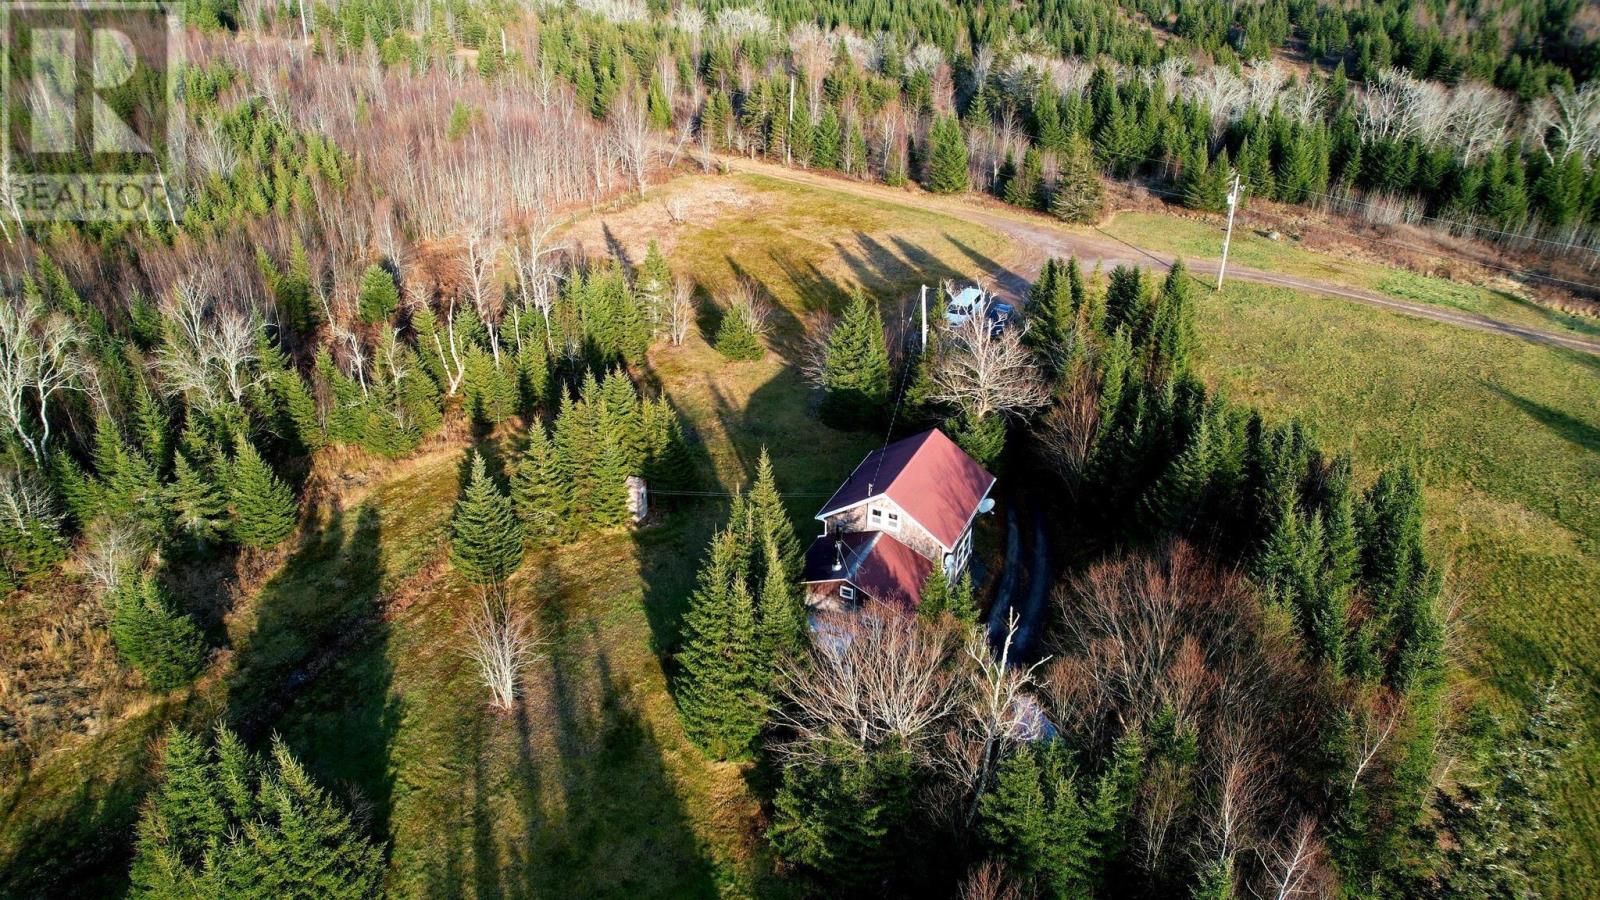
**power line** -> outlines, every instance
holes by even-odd
[[[1369,241],[1413,252],[1438,256],[1515,275],[1600,293],[1600,285],[1576,281],[1542,273],[1529,269],[1506,266],[1434,248],[1424,248],[1350,231],[1327,225],[1327,230],[1356,239]],[[1139,185],[1142,189],[1154,194],[1182,199],[1182,192],[1145,185]],[[1316,196],[1326,197],[1338,202],[1346,202],[1366,206],[1372,206],[1361,201],[1343,199],[1333,195],[1316,192],[1307,192]],[[1256,182],[1247,182],[1252,189],[1259,190],[1262,185]],[[1565,247],[1566,245],[1530,237],[1522,239],[1543,241]],[[1154,252],[1138,247],[1146,254],[1154,256]],[[1453,221],[1426,217],[1439,222],[1449,222]],[[1457,223],[1467,228],[1476,227],[1463,223]],[[1163,162],[1140,157],[1144,161]]]
[[[908,340],[903,331],[902,342],[902,352],[903,358],[895,404],[891,414],[883,443],[878,452],[878,459],[875,466],[873,477],[868,484],[868,492],[870,496],[880,474],[885,452],[892,436],[894,425],[904,396],[906,384],[906,375],[909,370],[912,354],[905,346]]]

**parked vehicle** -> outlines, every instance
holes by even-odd
[[[968,287],[952,295],[945,314],[946,322],[949,327],[956,328],[966,323],[984,305],[985,295],[981,289],[976,287]]]
[[[992,302],[985,308],[985,316],[990,325],[990,334],[992,338],[999,338],[1017,317],[1016,309],[1010,304],[997,300]]]

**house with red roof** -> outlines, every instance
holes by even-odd
[[[891,603],[910,609],[918,605],[922,584],[937,564],[954,580],[965,570],[971,556],[973,526],[978,515],[992,507],[989,494],[997,480],[936,428],[890,444],[867,455],[816,516],[824,530],[807,551],[803,579],[807,586],[807,605],[826,610],[848,609],[867,601]]]

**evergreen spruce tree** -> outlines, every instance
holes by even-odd
[[[757,476],[745,499],[756,533],[753,537],[770,539],[776,547],[784,570],[792,577],[798,577],[803,562],[801,545],[778,490],[768,450],[763,446],[758,463]]]
[[[837,113],[832,104],[827,104],[812,135],[812,163],[820,168],[839,169],[843,137],[841,124]]]
[[[474,450],[472,456],[469,480],[458,502],[451,522],[452,538],[450,553],[451,561],[469,581],[481,584],[500,583],[510,576],[521,563],[523,552],[523,532],[521,523],[514,514],[511,501],[488,474],[483,457]]]
[[[632,288],[638,304],[653,337],[664,332],[667,318],[667,308],[672,288],[672,273],[656,241],[652,238],[647,246],[645,258],[640,265]]]
[[[1006,437],[1005,421],[997,413],[977,418],[963,411],[955,418],[949,435],[958,446],[982,466],[992,469],[996,466],[1004,450]]]
[[[965,573],[952,585],[947,609],[952,618],[965,626],[974,627],[978,625],[981,614],[971,581],[970,574]]]
[[[785,566],[776,542],[769,535],[761,540],[762,567],[763,574],[757,605],[757,636],[769,675],[775,671],[779,660],[798,653],[805,645],[806,623],[803,604],[794,587],[796,573]]]
[[[918,618],[926,622],[937,622],[949,611],[952,597],[952,587],[942,565],[935,564],[922,584],[917,611]]]
[[[1050,212],[1061,220],[1072,223],[1088,223],[1098,219],[1104,210],[1104,190],[1090,150],[1082,139],[1074,139],[1060,158],[1058,177],[1050,202]]]
[[[231,533],[240,544],[247,547],[264,548],[275,546],[291,534],[296,524],[297,511],[293,494],[260,457],[255,448],[242,434],[235,437],[235,455],[229,474],[228,493],[232,508]]]
[[[172,463],[173,437],[167,413],[160,400],[148,387],[141,383],[135,395],[134,421],[139,450],[149,463],[158,479],[168,471]]]
[[[756,332],[755,325],[750,316],[750,311],[741,305],[736,304],[724,311],[714,342],[715,348],[728,359],[738,361],[759,360],[766,352]]]
[[[375,324],[386,322],[394,315],[399,303],[399,292],[394,280],[389,271],[375,262],[365,270],[359,288],[358,311],[361,321],[368,324]]]
[[[713,759],[744,759],[750,754],[766,718],[765,671],[758,642],[755,607],[746,584],[746,548],[738,545],[733,530],[725,529],[714,537],[684,620],[684,645],[677,657],[680,670],[676,695],[681,718],[688,736]]]
[[[590,487],[589,521],[602,527],[623,524],[627,518],[627,492],[626,479],[631,474],[636,474],[637,470],[630,470],[629,457],[624,436],[615,430],[607,430],[600,433],[599,450],[592,473],[593,482]],[[599,419],[602,426],[608,421],[603,417]]]
[[[109,417],[102,417],[97,421],[93,458],[94,467],[99,480],[98,512],[116,519],[130,519],[152,533],[162,533],[165,529],[166,511],[162,495],[162,489],[154,468],[144,455],[127,446],[116,426]]]
[[[192,619],[176,609],[166,593],[152,577],[146,576],[116,592],[111,627],[112,637],[120,655],[143,675],[147,683],[156,691],[169,691],[192,682],[204,666],[205,649],[201,636]]]
[[[226,897],[312,897],[353,900],[377,895],[383,871],[382,850],[361,834],[353,821],[316,785],[279,739],[274,738],[270,762],[264,765],[248,753],[235,735],[219,727],[215,745],[207,748],[201,740],[174,728],[163,753],[162,782],[146,804],[138,825],[131,894],[137,900]]]
[[[997,853],[1008,861],[1010,870],[1041,883],[1052,897],[1092,896],[1100,862],[1099,851],[1091,834],[1091,820],[1079,797],[1074,770],[1063,742],[1052,740],[1021,746],[999,766],[993,789],[980,799],[981,831]]]
[[[1106,292],[1106,314],[1104,328],[1108,335],[1126,327],[1135,345],[1142,343],[1142,321],[1144,317],[1146,302],[1143,272],[1139,267],[1118,265],[1110,274]]]
[[[558,481],[555,451],[542,423],[535,419],[529,426],[527,445],[517,462],[512,478],[510,494],[516,514],[527,534],[538,536],[550,536],[561,530],[567,512],[566,487]]]
[[[491,353],[482,347],[474,346],[467,350],[462,393],[464,404],[476,422],[491,427],[510,417],[515,411],[515,373],[497,366]]]
[[[1187,373],[1194,342],[1194,314],[1188,273],[1181,259],[1173,264],[1157,296],[1147,347],[1147,376],[1154,384],[1163,384],[1177,379]]]
[[[829,421],[846,427],[868,424],[881,415],[891,393],[889,362],[881,313],[877,305],[857,291],[852,296],[840,320],[829,333],[822,373],[824,396],[822,412]]]
[[[821,878],[833,891],[851,895],[880,889],[899,863],[922,864],[904,850],[914,836],[910,827],[914,812],[913,797],[916,781],[910,753],[894,745],[864,751],[835,742],[824,745],[825,760],[810,760],[784,767],[781,784],[774,799],[774,817],[768,836],[780,857]]]
[[[684,490],[692,487],[695,479],[692,462],[679,418],[665,397],[659,397],[644,405],[645,432],[648,439],[648,452],[645,465],[645,477],[651,486],[664,490]]]
[[[173,480],[166,489],[173,523],[177,531],[201,551],[219,537],[226,521],[227,505],[222,494],[206,475],[191,465],[183,452],[175,455]]]
[[[925,185],[931,192],[947,194],[964,192],[969,189],[968,154],[965,139],[959,121],[950,116],[936,118],[930,131],[928,156],[925,167]]]
[[[1043,185],[1043,173],[1042,160],[1038,149],[1030,146],[1024,152],[1021,164],[1006,183],[1004,198],[1008,203],[1028,209],[1039,209]]]
[[[299,374],[285,365],[272,369],[267,376],[267,391],[272,397],[288,437],[292,438],[296,450],[303,454],[314,453],[326,444],[327,436],[314,398]]]

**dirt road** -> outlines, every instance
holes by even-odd
[[[1101,232],[1095,235],[1071,234],[1042,217],[991,211],[969,200],[923,193],[912,193],[878,184],[848,180],[739,157],[722,157],[729,170],[760,175],[906,207],[932,210],[981,224],[1012,238],[1011,253],[1000,262],[1004,269],[993,274],[999,292],[1020,300],[1047,259],[1075,254],[1088,265],[1098,262],[1106,269],[1121,264],[1169,267],[1174,260],[1170,254],[1148,251]],[[1432,305],[1405,301],[1377,292],[1313,279],[1230,265],[1228,277],[1354,301],[1398,313],[1475,330],[1506,335],[1542,344],[1600,356],[1600,342],[1525,326]],[[1218,261],[1186,258],[1185,263],[1196,276],[1216,275]]]

